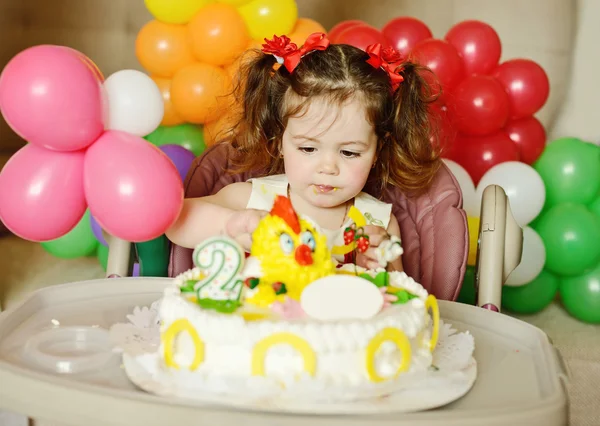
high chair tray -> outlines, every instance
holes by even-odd
[[[100,360],[102,367],[78,372],[77,365],[57,365],[59,372],[50,370],[31,360],[31,337],[49,332],[76,331],[76,327],[101,331],[116,323],[124,322],[135,306],[148,306],[160,297],[169,280],[160,278],[123,278],[79,282],[50,287],[35,292],[20,304],[0,314],[0,409],[21,413],[30,417],[68,425],[198,425],[202,424],[259,426],[305,426],[307,422],[321,426],[376,425],[537,425],[567,425],[568,405],[564,384],[567,374],[559,354],[540,330],[528,324],[505,315],[462,304],[440,301],[439,305],[442,318],[460,331],[469,331],[475,337],[476,347],[474,355],[478,366],[478,375],[473,388],[462,398],[441,408],[409,414],[353,416],[292,415],[254,412],[191,403],[187,401],[163,398],[141,391],[132,384],[123,370],[120,353],[112,353]]]

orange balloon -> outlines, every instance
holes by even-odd
[[[183,118],[181,118],[175,109],[171,100],[171,80],[164,78],[155,76],[151,76],[151,77],[158,87],[162,94],[164,102],[164,115],[162,120],[161,125],[166,126],[172,126],[177,125],[185,123],[184,122]]]
[[[231,92],[231,81],[228,75],[222,68],[203,63],[195,63],[182,69],[175,74],[171,83],[171,100],[178,114],[186,121],[197,124],[203,124],[217,119],[225,110],[229,102],[229,96]]]
[[[143,26],[138,35],[136,41],[136,55],[140,63],[150,74],[162,77],[170,78],[180,69],[195,62],[188,39],[187,27],[183,25],[168,24],[154,20]]]
[[[292,42],[296,43],[298,47],[302,46],[308,37],[315,32],[319,32],[326,33],[325,28],[321,24],[314,20],[307,18],[299,18],[296,23],[295,27],[289,35]]]
[[[231,64],[246,48],[250,37],[245,22],[240,14],[233,5],[214,3],[201,8],[189,24],[190,41],[193,53],[199,61],[217,66]]]

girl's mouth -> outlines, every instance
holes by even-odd
[[[334,192],[338,190],[338,188],[336,187],[325,185],[313,185],[313,186],[315,193],[323,194],[328,193]]]

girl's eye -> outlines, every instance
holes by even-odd
[[[305,244],[312,250],[310,251],[314,252],[316,247],[316,243],[313,235],[311,231],[306,231],[301,234],[300,239],[302,244]]]
[[[313,147],[301,147],[298,149],[302,152],[307,153],[314,153],[316,149]]]
[[[280,246],[283,252],[287,255],[291,254],[293,252],[294,248],[294,243],[290,235],[286,233],[282,233],[280,236]]]
[[[342,153],[342,155],[347,158],[353,158],[360,157],[361,154],[359,153],[354,152],[345,150],[340,152]]]

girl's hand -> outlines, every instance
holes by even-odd
[[[379,264],[376,250],[384,240],[390,240],[390,236],[384,227],[372,225],[363,226],[364,234],[369,236],[369,247],[365,253],[357,252],[356,261],[357,265],[368,269],[377,269],[385,266]]]
[[[253,209],[247,209],[234,212],[226,223],[225,228],[226,234],[236,240],[246,252],[249,252],[252,244],[252,234],[257,227],[261,219],[266,216],[269,212]]]

